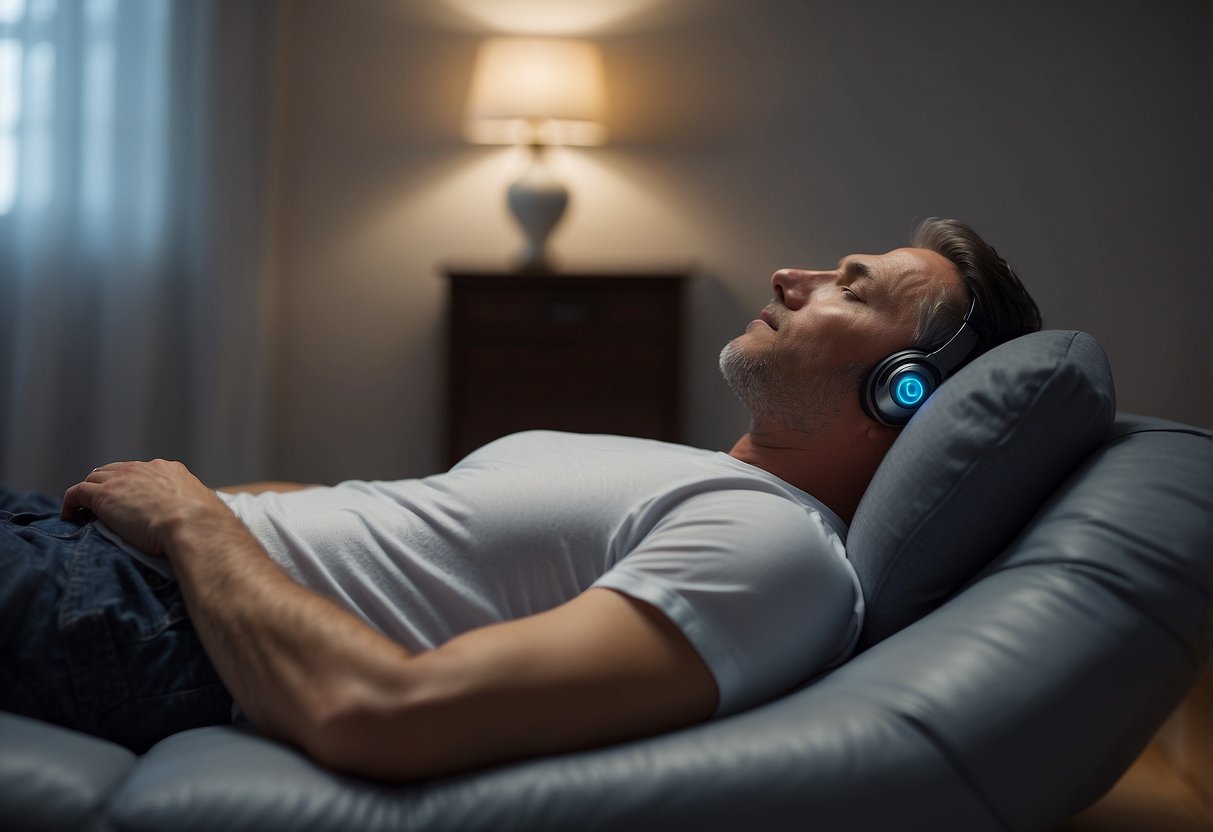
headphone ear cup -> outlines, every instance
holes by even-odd
[[[881,424],[891,427],[899,427],[905,424],[938,387],[942,380],[939,370],[924,352],[916,350],[905,350],[894,354],[882,360],[869,372],[861,392],[861,403],[868,416]]]
[[[861,390],[861,404],[869,417],[886,426],[897,427],[904,425],[935,391],[945,378],[957,369],[972,352],[978,342],[977,332],[969,322],[978,301],[973,297],[960,327],[943,346],[931,353],[915,350],[906,350],[892,354],[875,365],[868,375]]]

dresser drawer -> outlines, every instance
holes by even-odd
[[[506,287],[497,282],[454,285],[452,295],[451,321],[461,337],[477,342],[558,341],[566,342],[615,338],[620,337],[659,339],[668,331],[676,331],[679,325],[680,299],[677,284],[636,282],[625,279],[571,282],[566,279],[539,281],[532,279],[520,286]]]

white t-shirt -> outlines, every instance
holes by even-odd
[[[849,655],[857,640],[863,613],[862,591],[843,550],[844,524],[819,501],[768,473],[721,453],[636,438],[534,431],[502,438],[469,455],[449,472],[428,478],[390,482],[350,482],[286,493],[220,495],[292,579],[333,600],[411,651],[428,650],[467,630],[552,609],[592,587],[606,587],[655,606],[675,624],[704,659],[720,689],[718,713],[732,712],[771,698]]]

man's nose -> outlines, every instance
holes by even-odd
[[[786,268],[775,271],[772,277],[772,286],[776,301],[791,309],[796,309],[807,301],[816,287],[833,276],[836,272]]]

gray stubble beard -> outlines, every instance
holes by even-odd
[[[807,379],[800,385],[793,380],[779,378],[771,361],[764,357],[747,354],[735,339],[724,346],[719,357],[719,367],[726,382],[750,412],[752,421],[764,425],[777,425],[804,433],[812,432],[812,427],[837,408],[835,385]]]

